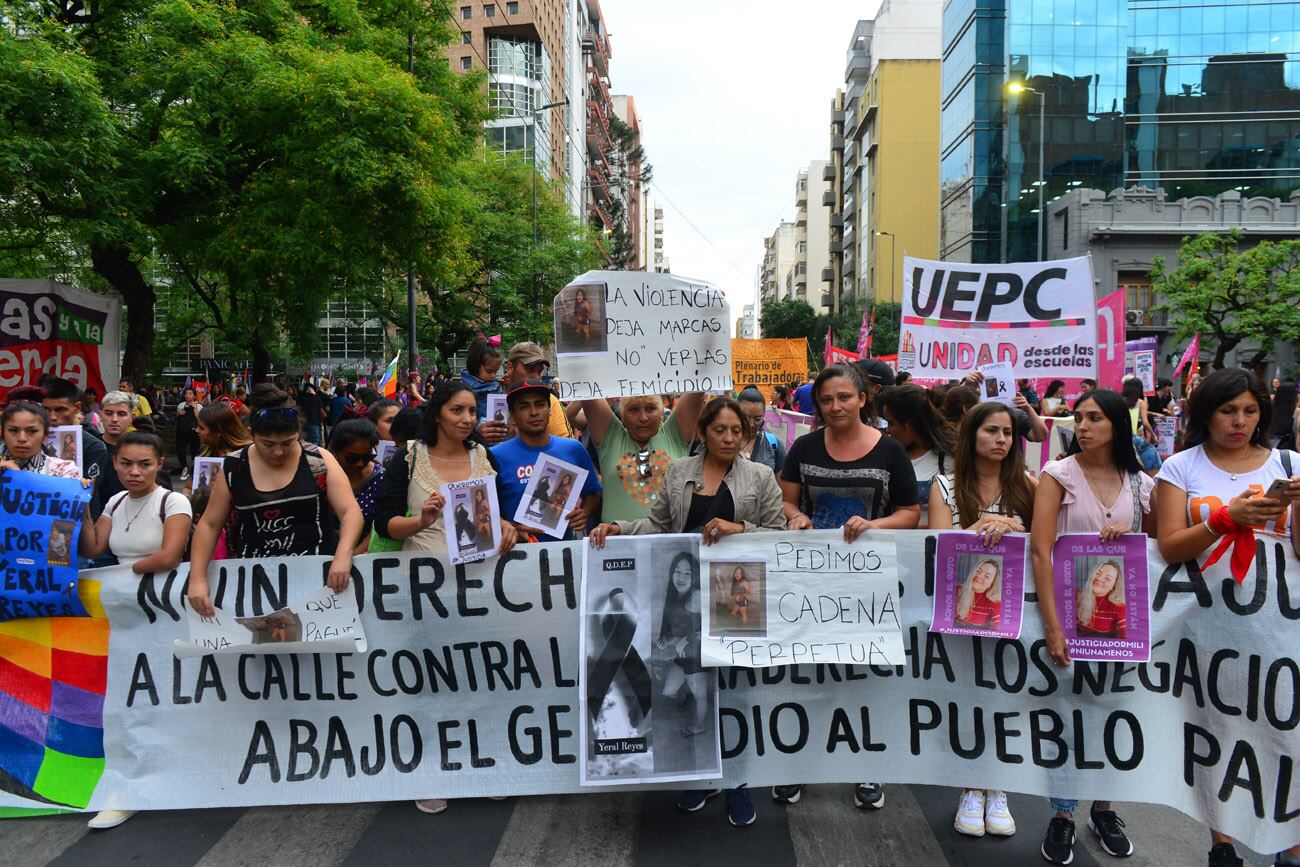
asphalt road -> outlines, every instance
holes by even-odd
[[[672,793],[652,792],[455,801],[446,812],[432,817],[418,812],[411,803],[147,812],[110,831],[87,831],[84,816],[68,815],[0,820],[0,850],[8,867],[118,865],[234,867],[300,864],[316,867],[423,864],[446,865],[598,865],[602,867],[705,864],[782,865],[960,865],[968,867],[1045,864],[1037,853],[1050,811],[1045,798],[1012,795],[1010,805],[1020,831],[1013,838],[966,838],[951,829],[958,792],[936,787],[887,785],[885,807],[876,813],[854,809],[849,785],[808,786],[800,803],[787,808],[774,804],[765,790],[754,792],[759,821],[747,828],[735,829],[726,822],[724,798],[716,798],[697,814],[679,813]],[[1173,809],[1148,805],[1116,804],[1138,849],[1134,857],[1120,861],[1101,852],[1090,832],[1080,826],[1075,865],[1205,865],[1208,846],[1206,830]],[[1272,865],[1272,857],[1240,852],[1252,867]]]

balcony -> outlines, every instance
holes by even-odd
[[[802,208],[797,212],[796,221],[796,227],[806,227],[807,223],[807,214],[806,209]],[[806,238],[806,231],[802,237]]]
[[[822,178],[825,181],[833,181],[836,175],[835,166],[829,163],[824,168]]]
[[[830,207],[836,203],[836,198],[833,191],[828,190],[823,193],[821,201],[823,206]]]
[[[834,271],[830,268],[825,268],[821,270],[821,282],[832,282],[834,279]]]
[[[824,307],[831,308],[834,304],[834,298],[832,293],[822,293],[821,304]]]
[[[862,49],[856,49],[849,52],[845,72],[845,81],[852,81],[860,79],[865,80],[870,72],[870,56],[869,51]]]
[[[843,151],[845,146],[844,137],[842,134],[836,134],[831,136],[831,151]]]
[[[1154,309],[1131,309],[1126,312],[1126,321],[1129,326],[1141,328],[1153,328],[1164,329],[1170,327],[1169,317],[1169,311]]]
[[[841,110],[832,110],[831,119],[832,124],[838,123],[841,124],[845,122],[845,111]]]
[[[797,189],[796,194],[796,206],[801,207],[805,206],[807,202],[807,192],[806,187]]]
[[[843,215],[838,213],[833,213],[830,217],[830,226],[833,228],[842,228],[844,222]]]
[[[832,254],[838,254],[842,252],[843,248],[843,242],[838,240],[831,240],[829,243],[829,252]]]

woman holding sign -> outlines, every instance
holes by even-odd
[[[845,542],[853,543],[863,532],[873,529],[916,529],[921,517],[914,467],[900,443],[875,428],[864,381],[854,366],[832,365],[825,368],[812,383],[812,397],[819,428],[798,438],[790,449],[780,479],[787,529],[843,529]],[[862,809],[880,809],[884,803],[883,787],[877,783],[859,783],[854,787],[853,804]],[[781,804],[795,804],[801,797],[802,785],[773,786],[772,798]]]
[[[48,413],[40,404],[18,399],[7,404],[0,415],[0,425],[3,431],[3,441],[0,445],[0,470],[18,470],[54,477],[80,479],[82,475],[75,462],[47,455],[43,451],[44,442],[49,433]]]
[[[589,544],[600,549],[611,535],[643,535],[663,533],[700,533],[706,546],[729,534],[785,529],[781,493],[772,470],[739,455],[741,447],[750,436],[750,420],[736,400],[720,396],[711,401],[700,413],[696,432],[705,446],[700,454],[675,460],[664,475],[663,490],[645,519],[600,524],[589,534]],[[728,792],[728,817],[732,825],[746,826],[757,818],[748,790],[743,786]],[[688,790],[679,797],[678,807],[687,812],[696,812],[722,790]],[[684,670],[691,688],[702,695],[706,671],[698,667],[698,660]],[[695,707],[702,709],[707,705],[698,699]]]
[[[1031,526],[1036,483],[1026,472],[1024,454],[1017,441],[1015,422],[1007,405],[990,402],[978,404],[964,416],[958,429],[952,473],[936,476],[929,494],[930,530],[962,529],[982,535],[989,545],[996,545],[1005,533],[1023,533]],[[1009,836],[1017,830],[1002,790],[964,789],[953,824],[957,832],[972,836]],[[998,595],[995,588],[1000,582],[999,566],[990,559],[976,565],[976,573],[963,586],[955,614],[968,625],[982,626],[997,615],[987,601]]]
[[[1044,465],[1036,492],[1031,539],[1035,584],[1049,653],[1059,666],[1070,665],[1064,633],[1056,609],[1052,553],[1058,534],[1097,533],[1102,541],[1111,541],[1125,534],[1156,531],[1149,507],[1154,482],[1143,471],[1134,448],[1129,408],[1124,398],[1109,389],[1086,393],[1074,405],[1075,439],[1066,458]],[[1078,800],[1054,797],[1050,800],[1056,814],[1050,821],[1040,852],[1048,862],[1060,864],[1072,863],[1075,838],[1073,816]],[[1122,822],[1107,801],[1093,801],[1088,822],[1103,849],[1116,857],[1127,857],[1135,851]]]
[[[477,404],[475,391],[460,380],[444,380],[423,407],[423,429],[420,436],[399,449],[388,462],[376,506],[375,529],[384,538],[402,542],[402,551],[429,551],[448,554],[443,517],[445,499],[440,491],[442,484],[497,475],[498,468],[494,458],[480,440],[476,430]],[[424,813],[437,814],[447,809],[448,803],[443,797],[416,800],[416,807]],[[507,553],[517,541],[513,523],[502,519],[501,555]],[[464,519],[472,533],[472,519],[467,510]]]
[[[1204,567],[1230,554],[1233,576],[1243,581],[1256,550],[1255,533],[1274,539],[1290,538],[1293,548],[1300,554],[1300,543],[1293,531],[1300,500],[1300,478],[1296,474],[1296,456],[1292,451],[1273,448],[1271,405],[1260,381],[1245,369],[1228,368],[1209,374],[1187,400],[1185,449],[1169,458],[1158,473],[1158,539],[1161,556],[1170,564],[1192,561],[1211,550]],[[1241,865],[1230,836],[1213,830],[1209,862],[1214,867]],[[1292,859],[1300,859],[1300,845],[1286,853]]]

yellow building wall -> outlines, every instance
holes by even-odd
[[[902,302],[902,255],[938,259],[939,152],[940,148],[940,60],[881,60],[865,89],[878,108],[865,142],[876,142],[876,149],[870,158],[866,201],[870,272],[876,279],[870,295],[880,302]],[[893,232],[893,238],[875,235],[875,231]]]

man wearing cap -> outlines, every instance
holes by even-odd
[[[510,348],[505,366],[503,388],[507,393],[515,383],[527,380],[543,381],[549,367],[549,362],[540,346],[533,342],[521,342]],[[552,393],[549,422],[547,432],[553,436],[570,438],[574,436],[563,406]],[[490,446],[504,441],[510,434],[505,423],[484,419],[480,427],[480,433]]]
[[[540,455],[545,454],[587,471],[578,506],[566,515],[569,528],[580,535],[586,529],[588,518],[598,507],[601,493],[601,485],[593,464],[584,446],[576,440],[550,434],[548,430],[553,414],[551,402],[554,398],[546,384],[539,379],[518,379],[507,392],[507,404],[517,436],[490,448],[497,465],[498,496],[503,519],[512,521]],[[523,527],[521,532],[534,535],[541,541],[560,541],[557,537],[545,535],[536,527]]]

